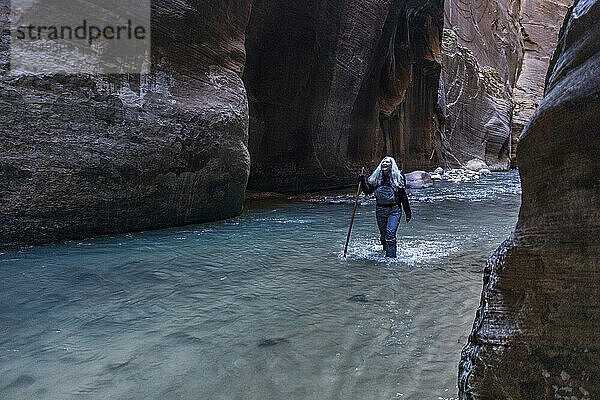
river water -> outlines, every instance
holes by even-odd
[[[307,195],[293,202],[270,201],[250,204],[242,215],[230,220],[181,228],[106,237],[0,252],[0,399],[417,399],[448,399],[456,396],[457,365],[478,307],[484,265],[489,253],[505,239],[516,223],[520,198],[520,182],[516,171],[468,182],[437,182],[434,187],[409,192],[414,220],[400,224],[398,260],[385,259],[379,245],[373,202],[364,198],[358,208],[347,260],[341,256],[353,203],[350,196],[337,193]]]

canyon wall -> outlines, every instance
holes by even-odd
[[[545,77],[555,48],[562,23],[569,7],[574,2],[570,0],[559,0],[547,1],[537,0],[535,1],[523,1],[521,5],[520,19],[524,50],[521,72],[513,90],[515,104],[512,121],[512,148],[513,166],[516,166],[516,149],[519,136],[543,97]]]
[[[509,167],[511,150],[510,129],[513,110],[512,89],[519,75],[523,52],[519,22],[520,1],[514,0],[457,0],[445,2],[445,25],[442,58],[446,108],[446,124],[445,137],[449,144],[449,153],[446,157],[451,166],[459,166],[474,158],[485,161],[493,169],[505,169]]]
[[[516,144],[523,127],[532,115],[543,94],[544,78],[558,38],[558,32],[571,0],[530,0],[526,1],[510,0],[458,0],[445,2],[445,27],[442,56],[444,87],[447,107],[445,137],[448,144],[446,158],[452,166],[459,166],[474,158],[484,160],[494,169],[506,169],[515,165]]]
[[[438,103],[443,0],[313,0],[284,3],[272,0],[152,1],[152,47],[149,73],[126,75],[17,75],[9,72],[10,38],[8,29],[9,1],[1,0],[0,13],[2,27],[0,96],[0,245],[8,246],[188,224],[230,217],[240,213],[249,175],[251,188],[289,192],[339,187],[354,183],[359,166],[371,167],[387,154],[395,155],[405,169],[430,168],[438,164],[436,153],[445,117]],[[40,7],[35,0],[27,7]]]
[[[210,2],[157,0],[153,2],[151,73],[124,76],[17,76],[8,74],[9,35],[2,34],[0,93],[1,104],[0,160],[0,243],[38,242],[194,223],[234,216],[241,211],[247,179],[250,189],[295,192],[340,187],[353,183],[360,166],[372,167],[386,154],[395,156],[404,170],[431,169],[439,165],[460,165],[473,158],[484,159],[493,169],[507,168],[511,152],[510,130],[514,104],[512,87],[522,81],[522,88],[539,85],[528,61],[526,75],[519,76],[523,50],[518,21],[524,11],[534,18],[542,0],[521,4],[515,0],[445,2],[438,0],[310,0],[285,4],[274,0],[215,0]],[[2,0],[2,25],[6,29],[8,0]],[[528,35],[537,38],[537,25],[529,21]],[[551,39],[535,39],[546,52]],[[443,18],[451,29],[445,31],[442,51]],[[542,58],[534,49],[526,60]]]
[[[485,270],[481,302],[467,346],[463,350],[459,371],[460,399],[600,399],[600,343],[597,338],[600,321],[600,170],[600,24],[600,2],[593,0],[578,0],[566,17],[547,77],[545,95],[533,117],[522,133],[517,156],[523,187],[522,204],[514,233],[491,255]]]
[[[438,163],[435,152],[436,139],[443,123],[443,116],[438,104],[438,90],[440,71],[440,46],[443,19],[442,0],[390,0],[310,0],[299,2],[281,2],[273,0],[255,0],[246,38],[247,60],[243,77],[248,92],[250,112],[249,147],[252,161],[249,188],[289,192],[339,187],[354,183],[360,166],[373,167],[386,154],[395,156],[404,169],[431,168]]]
[[[248,111],[246,93],[241,78],[245,58],[244,39],[251,3],[245,0],[209,2],[160,0],[153,3],[151,71],[146,75],[16,75],[8,73],[9,61],[8,0],[1,0],[0,11],[2,33],[0,92],[0,241],[2,246],[44,242],[109,233],[158,228],[230,217],[241,212],[250,163],[247,147]]]
[[[446,158],[449,166],[458,167],[473,159],[479,159],[485,161],[491,169],[500,170],[508,168],[510,159],[510,122],[513,109],[513,104],[510,86],[500,77],[494,68],[481,66],[474,54],[469,48],[461,44],[455,31],[445,28],[443,39],[443,75],[446,101],[446,124],[445,139],[448,143]]]

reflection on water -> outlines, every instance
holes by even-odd
[[[437,182],[435,187],[409,193],[414,219],[399,226],[399,259],[385,259],[380,249],[372,199],[364,199],[358,210],[347,260],[342,255],[352,204],[352,195],[315,195],[303,202],[254,204],[241,216],[230,220],[182,228],[91,239],[0,253],[0,398],[32,399],[98,398],[301,399],[427,399],[450,398],[456,395],[457,362],[472,324],[481,289],[481,275],[487,256],[510,232],[516,221],[521,195],[516,171],[466,183]]]

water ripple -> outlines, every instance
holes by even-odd
[[[331,398],[392,399],[400,392],[405,399],[446,398],[455,392],[458,357],[470,329],[481,290],[481,272],[488,254],[510,233],[516,221],[520,197],[518,175],[511,173],[464,183],[442,182],[429,189],[409,191],[414,220],[407,224],[403,221],[398,230],[398,259],[386,259],[378,239],[373,199],[363,197],[357,210],[347,259],[341,255],[355,198],[351,191],[304,196],[297,201],[248,207],[242,216],[225,221],[187,227],[96,238],[0,252],[0,397],[59,399],[77,397],[104,398]]]

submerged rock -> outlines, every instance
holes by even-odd
[[[288,339],[284,338],[266,338],[268,339],[264,339],[260,340],[257,346],[260,347],[270,347],[274,346],[278,344],[288,343],[289,341]]]
[[[567,16],[549,70],[544,98],[522,135],[517,156],[522,183],[522,204],[515,232],[491,255],[485,270],[481,302],[467,346],[463,350],[459,370],[460,399],[501,399],[600,398],[600,343],[598,339],[600,311],[600,183],[597,173],[600,168],[600,19],[600,2],[596,0],[579,0]]]
[[[368,302],[367,296],[363,294],[356,294],[358,295],[354,295],[348,298],[349,301],[356,302],[364,303]]]

